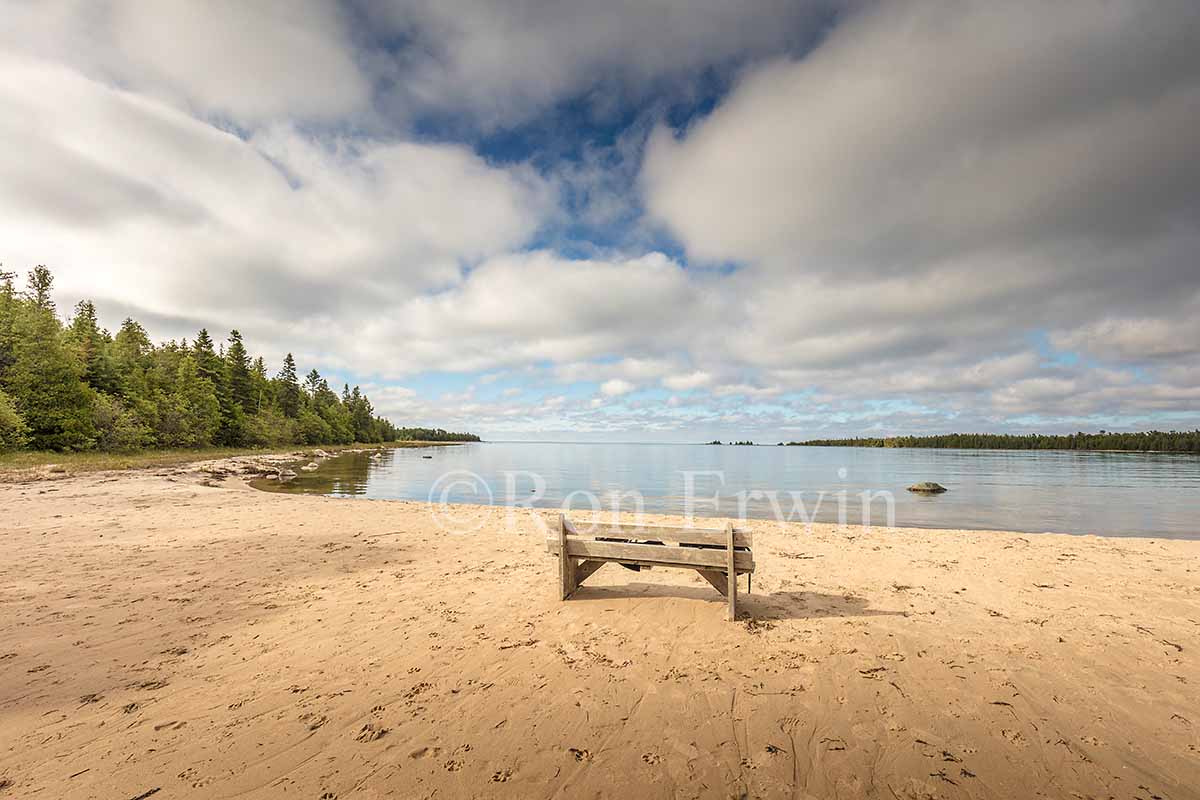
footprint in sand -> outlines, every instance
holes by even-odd
[[[414,750],[409,753],[409,757],[413,759],[418,759],[428,757],[436,757],[441,753],[441,748],[437,747],[432,747],[424,746]]]
[[[657,753],[651,752],[646,752],[641,757],[644,762],[650,765],[655,765],[661,762],[661,757]]]
[[[572,747],[568,750],[574,757],[576,761],[591,761],[591,752],[585,749],[580,749]]]
[[[494,772],[491,778],[491,782],[506,782],[512,777],[512,770],[507,768]]]
[[[1023,736],[1020,732],[1009,729],[1001,729],[1001,735],[1012,744],[1020,746],[1025,746],[1026,742]]]
[[[367,743],[375,741],[382,738],[389,732],[388,728],[377,726],[372,723],[366,723],[360,730],[356,737],[356,741]]]

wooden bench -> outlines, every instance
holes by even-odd
[[[559,559],[561,600],[566,600],[589,577],[608,562],[645,568],[670,567],[694,569],[719,592],[728,598],[728,619],[732,621],[736,616],[737,575],[747,574],[747,593],[755,567],[752,550],[752,534],[728,524],[723,528],[700,528],[638,525],[607,522],[592,523],[581,531],[564,515],[559,515],[557,535],[546,539],[547,551]]]

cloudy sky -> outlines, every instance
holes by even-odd
[[[1200,427],[1200,4],[1194,2],[816,2],[697,0],[365,0],[0,1],[0,264],[19,273],[44,262],[56,273],[60,308],[92,297],[110,328],[132,315],[160,339],[239,327],[252,350],[276,365],[286,351],[339,382],[361,383],[394,421],[473,430],[487,437],[686,441],[736,437],[772,441],[841,434],[902,434],[951,430],[1050,431]]]

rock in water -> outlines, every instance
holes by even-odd
[[[934,482],[921,482],[908,487],[908,491],[912,492],[928,494],[935,494],[942,493],[947,491],[946,487]]]

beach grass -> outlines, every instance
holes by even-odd
[[[25,479],[42,475],[61,476],[78,475],[102,471],[147,469],[177,466],[190,463],[238,456],[301,453],[310,453],[318,449],[331,453],[352,449],[370,447],[404,448],[440,446],[458,443],[411,441],[401,441],[381,444],[351,444],[347,445],[295,446],[283,448],[233,448],[217,447],[193,449],[156,449],[122,453],[92,451],[74,452],[34,451],[18,451],[0,454],[0,481]]]

